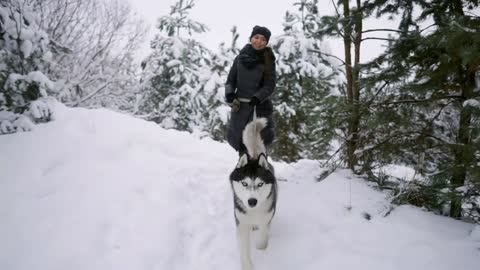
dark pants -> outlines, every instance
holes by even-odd
[[[243,144],[242,139],[242,134],[244,129],[247,124],[252,121],[253,117],[253,107],[247,103],[241,102],[240,109],[236,112],[232,112],[228,129],[227,135],[227,139],[230,145],[237,151],[242,152],[246,150]],[[268,100],[256,106],[256,110],[257,118],[263,117],[268,119],[267,125],[260,133],[263,140],[267,148],[273,142],[274,138],[274,123],[272,115],[273,113],[273,106],[270,100]]]

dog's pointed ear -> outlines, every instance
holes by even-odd
[[[261,154],[259,157],[258,162],[259,166],[263,167],[264,169],[269,170],[269,165],[265,155]]]
[[[248,163],[248,158],[247,154],[243,154],[240,158],[236,166],[236,168],[240,168],[244,166]]]

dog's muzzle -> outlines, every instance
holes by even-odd
[[[248,201],[249,206],[251,207],[255,207],[257,203],[257,199],[252,198],[251,197]]]

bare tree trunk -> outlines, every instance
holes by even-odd
[[[461,108],[459,123],[459,127],[457,135],[456,144],[454,147],[454,164],[453,173],[451,181],[451,185],[455,189],[465,184],[467,173],[467,169],[473,160],[473,154],[471,148],[471,132],[470,132],[472,117],[471,109],[462,105]],[[475,86],[475,72],[466,72],[463,70],[462,74],[466,74],[466,81],[462,86],[462,94],[463,100],[467,100],[473,97],[473,90]],[[450,216],[456,218],[461,218],[461,198],[456,194],[451,200]]]
[[[352,39],[351,41],[352,33],[352,27],[350,17],[350,13],[349,0],[343,0],[343,10],[344,14],[343,27],[343,37],[344,45],[345,61],[345,65],[347,85],[347,106],[349,109],[352,108],[353,98],[353,79],[352,60],[351,47]],[[347,132],[347,166],[352,170],[354,165],[353,159],[354,153],[354,147],[351,135],[352,124],[350,121]]]
[[[467,173],[467,169],[473,158],[473,154],[471,151],[471,136],[470,127],[472,119],[472,114],[470,108],[461,105],[461,109],[459,123],[459,127],[456,140],[456,144],[454,147],[454,164],[453,173],[451,181],[452,188],[455,189],[465,184]],[[465,79],[461,85],[462,91],[462,101],[472,98],[474,94],[475,82],[475,76],[478,69],[478,64],[473,63],[474,66],[467,65],[466,70],[459,66],[458,76]],[[450,216],[456,218],[460,218],[462,214],[462,207],[461,198],[455,194],[451,201]],[[457,0],[451,3],[451,9],[459,17],[463,17],[462,2]]]
[[[347,104],[350,112],[349,119],[347,139],[347,167],[353,170],[357,162],[355,152],[357,148],[360,117],[360,109],[359,105],[360,91],[359,74],[360,52],[362,36],[362,21],[361,4],[360,0],[357,0],[357,9],[351,14],[348,0],[343,0],[344,14],[344,22],[343,20],[344,32],[345,64],[347,83]],[[351,51],[352,37],[353,32],[355,35],[353,40],[354,48],[354,62],[352,66],[352,55]]]

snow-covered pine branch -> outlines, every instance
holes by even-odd
[[[0,2],[0,130],[0,134],[31,130],[36,122],[50,121],[54,116],[51,107],[51,95],[55,95],[59,89],[59,84],[52,81],[45,75],[50,65],[51,54],[48,34],[39,27],[38,23],[39,19],[32,5],[27,1],[12,0]]]

